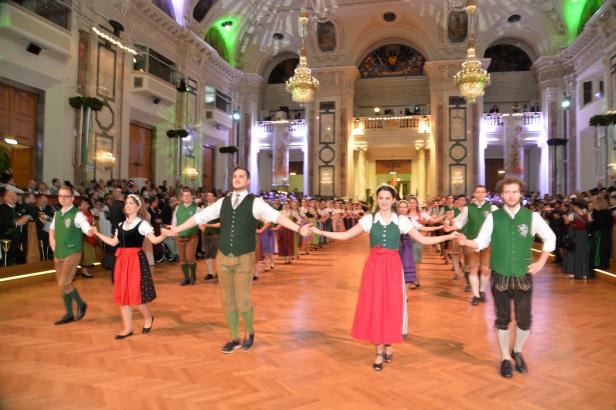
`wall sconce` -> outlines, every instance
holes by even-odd
[[[95,156],[95,161],[105,167],[109,167],[114,165],[116,161],[115,157],[112,152],[106,151],[98,151],[96,155]]]
[[[183,174],[191,180],[194,181],[198,175],[198,171],[196,168],[188,167],[184,169]]]

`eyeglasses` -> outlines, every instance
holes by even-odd
[[[62,198],[66,199],[71,198],[74,196],[72,195],[58,195],[58,198]]]

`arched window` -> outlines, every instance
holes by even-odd
[[[532,61],[526,52],[520,48],[512,45],[502,44],[489,47],[486,51],[484,55],[485,58],[491,58],[491,62],[488,68],[488,72],[524,71],[529,71],[532,65]]]
[[[291,58],[283,61],[279,63],[274,67],[269,76],[268,80],[268,84],[283,84],[294,74],[294,70],[299,63],[299,58]]]
[[[217,0],[199,0],[195,6],[193,10],[193,17],[196,21],[201,22],[205,17],[210,9],[213,7]]]
[[[416,50],[408,46],[400,44],[391,44],[377,48],[368,54],[359,65],[359,70],[362,78],[401,76],[407,76],[422,75],[425,62],[424,56]]]

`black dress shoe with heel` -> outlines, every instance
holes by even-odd
[[[393,359],[393,351],[391,354],[387,354],[385,350],[383,353],[383,356],[384,362],[389,363],[391,363]],[[391,347],[391,345],[385,345],[385,349],[388,349],[386,348]]]
[[[480,300],[480,298],[478,297],[473,296],[470,303],[471,305],[476,306],[479,304]]]
[[[512,352],[512,357],[515,363],[516,370],[520,373],[525,373],[529,370],[528,369],[527,365],[521,353]]]
[[[486,303],[487,301],[487,297],[485,292],[483,291],[481,291],[479,292],[480,296],[479,298],[481,302]]]
[[[88,306],[88,305],[84,303],[80,306],[78,306],[77,313],[75,320],[79,321],[80,320],[85,316]]]
[[[56,325],[60,325],[69,323],[74,321],[75,319],[73,315],[71,314],[66,314],[65,316],[53,323]]]
[[[132,331],[127,334],[123,335],[119,334],[115,336],[115,340],[120,340],[124,339],[133,335],[133,333]]]
[[[501,376],[508,379],[511,379],[513,375],[512,365],[510,360],[503,360],[501,364],[500,373]]]
[[[144,327],[143,326],[142,333],[145,334],[149,333],[152,329],[153,321],[154,321],[154,317],[152,314],[152,317],[151,322],[149,327]]]
[[[382,371],[383,369],[383,362],[379,363],[374,362],[372,365],[373,370],[378,371]],[[384,359],[384,354],[382,353],[377,353],[377,357],[380,356]]]

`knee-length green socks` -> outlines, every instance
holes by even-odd
[[[226,311],[225,314],[231,335],[233,340],[239,340],[238,323],[239,325],[239,316],[237,311]],[[250,335],[254,334],[253,320],[254,316],[254,310],[252,307],[250,310],[245,312],[241,312],[242,318],[244,322],[245,330],[246,334]]]

